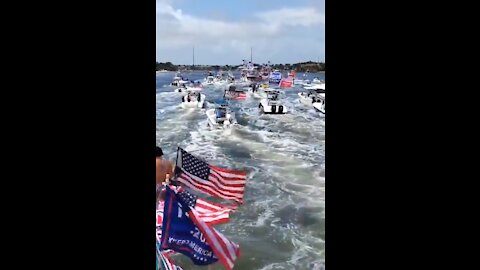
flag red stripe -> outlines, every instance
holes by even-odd
[[[223,194],[227,196],[243,196],[243,193],[244,189],[242,188],[223,188],[218,182],[218,180],[212,177],[208,177],[210,181],[206,181],[195,176],[187,173],[183,173],[180,175],[188,178],[196,183],[196,184],[211,188],[218,192]]]
[[[209,165],[209,167],[217,171],[233,174],[236,174],[240,176],[246,176],[247,173],[245,171],[231,170],[226,169],[219,167],[211,165]]]
[[[212,177],[214,176],[210,174],[209,179],[211,181],[205,180],[187,172],[184,172],[179,176],[183,176],[187,177],[197,183],[197,184],[210,187],[225,195],[243,195],[244,188],[242,187],[227,187],[221,184],[216,177]]]
[[[232,270],[233,266],[233,262],[229,256],[224,251],[222,246],[221,248],[221,243],[224,240],[219,239],[218,235],[215,234],[216,230],[214,228],[210,227],[206,224],[197,218],[194,211],[190,210],[189,213],[192,213],[190,217],[197,226],[204,236],[207,242],[210,246],[216,255],[222,263],[228,270]],[[234,243],[229,243],[232,244]]]
[[[238,198],[235,196],[224,195],[208,187],[203,187],[205,186],[195,184],[195,182],[187,177],[186,178],[184,174],[181,174],[178,178],[179,181],[184,184],[191,188],[198,190],[210,195],[221,198],[243,202],[243,200]]]
[[[225,254],[227,254],[227,255],[232,262],[235,261],[236,257],[236,252],[233,245],[227,245],[227,243],[234,244],[230,241],[224,236],[215,230],[213,230],[213,232],[215,236],[219,241],[223,249]]]
[[[199,184],[187,176],[183,175],[180,175],[179,180],[181,182],[188,186],[188,187],[193,188],[211,195],[214,196],[227,199],[239,200],[242,196],[241,195],[231,194],[225,194],[213,188]]]
[[[237,209],[238,206],[233,204],[229,205],[223,205],[207,201],[199,198],[198,200],[197,198],[197,205],[198,205],[206,209],[210,207],[210,208],[219,210],[228,209],[233,210]]]
[[[244,178],[235,177],[231,177],[215,170],[210,170],[210,174],[213,174],[217,176],[223,180],[227,185],[233,185],[244,184],[246,183],[246,179]]]
[[[214,172],[212,172],[209,176],[209,180],[214,182],[218,186],[222,188],[233,192],[236,191],[243,191],[243,189],[245,185],[245,183],[233,184],[226,184],[225,181],[223,181],[222,177],[218,175]]]

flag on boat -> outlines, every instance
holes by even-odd
[[[200,219],[209,224],[213,225],[218,224],[225,223],[229,222],[229,214],[238,207],[235,205],[228,205],[226,206],[210,202],[204,199],[194,196],[195,200],[194,208],[197,212]],[[161,228],[163,221],[164,201],[160,201],[156,213],[156,226]],[[182,189],[174,190],[174,187],[169,187],[177,193],[183,194],[183,192],[187,192]]]
[[[273,71],[273,73],[272,71],[269,77],[269,83],[279,83],[281,81],[282,77],[282,76],[281,72],[277,71]]]
[[[238,92],[234,94],[232,98],[234,100],[245,100],[247,98],[247,94],[244,92]]]
[[[280,87],[283,88],[289,88],[293,86],[293,78],[291,77],[287,77],[289,78],[283,79],[281,80],[279,84]]]
[[[242,171],[230,170],[218,167],[208,164],[185,151],[185,150],[179,147],[177,151],[177,180],[189,188],[197,190],[216,197],[243,203],[243,198],[246,181],[246,172]]]
[[[289,74],[287,75],[290,77],[295,78],[296,76],[296,71],[295,70],[291,70]]]
[[[187,192],[181,192],[177,194],[167,186],[166,188],[164,213],[167,213],[163,220],[162,230],[161,249],[170,249],[183,254],[190,258],[195,265],[208,265],[220,261],[229,270],[233,268],[234,262],[239,255],[239,246],[227,239],[224,235],[217,231],[210,225],[200,219],[197,212],[193,207],[195,206],[195,197]]]

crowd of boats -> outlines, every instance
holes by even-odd
[[[202,93],[203,88],[211,86],[223,87],[223,99],[216,101],[216,107],[206,110],[209,125],[212,127],[230,127],[236,124],[235,113],[229,107],[228,100],[244,100],[249,97],[259,99],[258,107],[260,112],[268,114],[286,114],[291,110],[282,101],[279,89],[287,89],[292,88],[296,85],[302,85],[303,91],[298,93],[299,102],[307,106],[311,106],[321,114],[325,115],[325,82],[316,78],[311,81],[304,79],[296,78],[296,71],[290,71],[285,78],[279,70],[272,70],[267,64],[256,68],[250,61],[247,65],[245,62],[240,68],[240,78],[236,78],[231,72],[224,72],[220,71],[215,74],[211,72],[206,73],[203,82],[197,81],[189,80],[177,73],[170,84],[176,92],[182,93],[181,107],[186,108],[205,108],[206,95]]]

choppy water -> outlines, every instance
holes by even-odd
[[[248,170],[248,176],[244,205],[231,215],[231,222],[214,226],[233,241],[240,245],[241,255],[235,262],[235,270],[324,269],[325,207],[325,166],[324,153],[325,137],[324,118],[314,108],[299,103],[297,94],[302,86],[282,91],[284,102],[289,108],[289,113],[284,115],[261,115],[258,108],[259,100],[251,97],[244,101],[231,101],[230,106],[235,111],[239,125],[230,131],[212,130],[208,127],[205,109],[182,109],[180,106],[182,94],[173,92],[173,88],[168,86],[175,74],[170,72],[157,74],[157,92],[156,133],[157,145],[162,147],[167,159],[175,161],[177,145],[215,165]],[[194,266],[188,258],[182,255],[172,257],[176,264],[187,269],[219,270],[224,268],[220,263],[202,267]],[[224,89],[211,86],[203,89],[207,101],[212,101],[222,97]],[[206,76],[201,71],[182,75],[190,80],[202,80]],[[307,79],[319,78],[324,79],[324,74],[308,74]],[[207,104],[207,108],[212,108],[213,104]],[[237,79],[240,74],[234,73]]]

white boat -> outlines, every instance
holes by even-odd
[[[177,73],[175,77],[173,79],[172,83],[169,85],[177,87],[181,87],[181,86],[186,84],[190,82],[188,81],[183,79],[183,77],[182,77]]]
[[[222,128],[231,127],[237,123],[236,119],[235,118],[235,113],[229,109],[227,104],[222,104],[214,109],[210,109],[206,111],[206,113],[208,120],[209,125],[213,128]]]
[[[244,100],[247,98],[247,94],[243,90],[239,89],[233,84],[228,84],[224,91],[224,98],[228,98],[234,100]]]
[[[318,95],[322,93],[325,93],[325,91],[321,89],[314,89],[316,90],[311,90],[307,92],[302,92],[298,93],[299,99],[300,102],[306,105],[312,105],[312,103],[317,102],[318,99],[319,101],[319,97]]]
[[[256,86],[258,87],[254,88],[252,87],[251,91],[253,95],[254,98],[260,99],[264,99],[268,98],[268,94],[278,92],[277,90],[270,88],[263,88]]]
[[[182,97],[182,105],[181,103],[182,108],[203,108],[204,106],[205,99],[205,95],[200,93],[196,91],[189,91],[186,95]]]
[[[304,85],[304,89],[311,90],[324,90],[325,92],[325,83],[319,83],[321,84],[316,84]]]
[[[318,84],[323,83],[323,81],[318,79],[319,78],[315,78],[312,80],[312,84]]]
[[[273,114],[284,114],[288,112],[288,111],[287,107],[282,104],[278,98],[279,91],[274,91],[276,92],[271,92],[267,94],[267,98],[261,100],[259,106],[260,110],[264,113]]]
[[[214,83],[214,81],[215,77],[210,75],[210,77],[209,75],[206,79],[205,77],[204,83],[207,85],[213,85]]]
[[[325,94],[323,93],[324,94],[319,94],[319,99],[315,102],[312,104],[314,108],[318,111],[323,114],[325,114]]]

